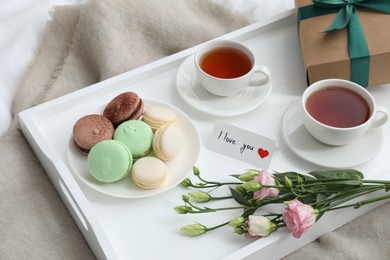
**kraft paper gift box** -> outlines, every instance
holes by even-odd
[[[295,4],[297,12],[299,36],[302,56],[307,78],[308,85],[323,79],[332,78],[337,78],[351,80],[365,87],[368,85],[376,85],[390,82],[390,0],[308,0],[295,0]],[[330,31],[326,31],[336,17],[338,11],[343,8],[342,12],[350,11],[350,13],[356,12],[357,16],[352,17],[346,28]],[[363,44],[366,40],[366,54],[354,54],[356,50],[356,45]],[[358,6],[360,4],[369,5],[370,8]],[[355,49],[351,51],[349,44]],[[352,59],[353,55],[357,56]]]

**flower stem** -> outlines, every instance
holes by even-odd
[[[240,185],[243,183],[232,182],[228,182],[224,183],[220,182],[204,182],[206,183],[198,184],[191,184],[188,186],[195,188],[201,189],[210,188],[217,188],[226,185]]]
[[[351,204],[335,207],[330,208],[325,211],[329,211],[336,210],[344,208],[353,207],[356,209],[361,207],[362,206],[372,203],[377,202],[383,200],[389,199],[390,198],[390,194],[385,194],[387,195],[380,196],[370,199],[364,200]]]
[[[225,185],[239,185],[243,183],[241,182],[222,182],[208,181],[206,180],[201,177],[199,169],[196,167],[193,168],[193,173],[202,183],[203,184],[193,185],[194,184],[190,185],[195,188],[210,188],[217,187]]]
[[[390,184],[390,181],[382,180],[364,180],[363,178],[362,182],[365,183],[371,183],[386,184]]]
[[[335,209],[342,208],[351,207],[355,205],[355,204],[344,205],[342,206],[336,207],[339,205],[347,202],[351,200],[373,192],[381,190],[382,188],[375,186],[376,187],[371,187],[371,189],[367,189],[367,188],[363,190],[353,191],[347,194],[345,193],[341,193],[337,196],[328,200],[329,204],[327,207],[320,209],[321,212],[323,212]],[[324,201],[321,201],[321,203],[318,203],[317,206],[320,205],[324,205],[328,202]]]
[[[225,196],[217,197],[211,196],[211,200],[217,200],[230,199],[234,197],[232,196]]]
[[[226,222],[212,227],[206,228],[206,231],[211,231],[227,225],[231,222],[229,221]]]
[[[211,208],[207,207],[201,208],[203,207],[198,207],[198,206],[194,204],[189,201],[186,201],[186,205],[187,204],[192,207],[192,208],[198,210],[196,211],[191,211],[187,213],[206,213],[219,211],[224,210],[242,209],[245,209],[252,208],[254,207],[242,206],[229,207],[221,208]]]
[[[206,185],[209,183],[202,185],[197,184],[199,185],[191,184],[190,186],[194,188],[204,189],[205,188],[214,188],[219,187],[221,186],[216,184],[210,185]]]

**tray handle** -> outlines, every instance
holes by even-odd
[[[59,186],[62,192],[66,198],[73,210],[79,221],[80,224],[81,222],[81,227],[78,228],[84,228],[84,231],[87,232],[89,231],[89,226],[90,226],[81,210],[80,210],[78,206],[74,200],[72,195],[69,192],[67,188],[61,178],[59,178],[58,183]]]
[[[52,182],[56,188],[69,211],[90,247],[98,259],[111,259],[116,260],[118,258],[105,232],[102,228],[92,209],[90,204],[71,173],[62,160],[55,160],[59,158],[52,153],[48,152],[44,155],[49,159],[45,161],[53,169],[46,172],[57,172],[56,176],[52,173],[50,177]],[[50,151],[47,148],[46,151]]]
[[[46,163],[50,164],[50,167],[53,167],[58,174],[50,176],[52,182],[56,188],[67,208],[95,255],[99,259],[118,259],[118,258],[107,236],[98,221],[88,201],[82,192],[75,180],[71,177],[72,175],[61,160],[56,162],[53,158],[48,157]],[[63,169],[61,165],[65,166]],[[49,172],[54,172],[53,170]]]
[[[116,260],[118,258],[108,238],[94,214],[90,204],[71,173],[65,163],[55,151],[53,151],[52,147],[45,142],[38,142],[38,140],[46,140],[29,114],[27,111],[19,113],[20,124],[22,132],[29,144],[64,203],[96,257],[99,259],[111,259]]]

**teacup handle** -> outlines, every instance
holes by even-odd
[[[383,125],[384,124],[388,121],[389,114],[388,109],[382,106],[378,107],[377,106],[376,114],[382,114],[382,116],[373,121],[370,127],[370,129],[373,129]]]
[[[254,77],[255,74],[262,74],[263,76],[262,78],[258,79],[254,79],[252,78],[250,82],[249,81],[249,86],[253,87],[257,87],[265,85],[270,79],[270,71],[266,66],[261,64],[257,64],[255,69],[253,73],[253,77]]]

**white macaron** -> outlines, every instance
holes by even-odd
[[[155,157],[147,156],[148,157],[143,157],[137,160],[133,165],[131,172],[131,178],[135,185],[143,189],[155,189],[161,187],[165,182],[167,178],[167,168],[165,164],[159,159]]]

